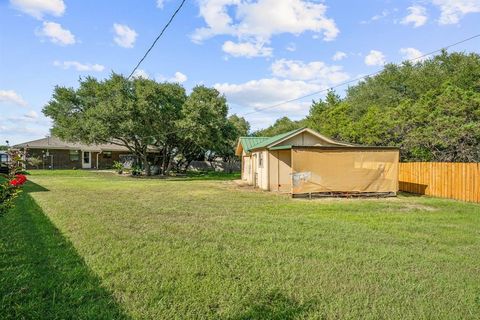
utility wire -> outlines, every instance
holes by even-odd
[[[239,115],[243,116],[259,112],[270,109],[276,108],[285,104],[293,102],[319,94],[348,84],[354,82],[373,76],[383,71],[384,69],[383,67],[382,69],[372,73],[347,81],[331,87],[310,93],[309,94],[292,99],[274,104],[263,108],[259,108],[253,111],[241,114]],[[441,48],[411,59],[404,61],[412,62],[441,51],[446,50],[451,47],[458,45],[476,38],[480,37],[480,33],[473,36],[454,43]]]
[[[175,17],[181,9],[186,1],[187,0],[182,0],[180,4],[169,20],[163,28],[160,33],[153,42],[144,55],[139,61],[130,74],[127,78],[127,80],[129,80],[141,64],[146,58],[150,52],[154,47],[158,41],[162,36],[166,30],[170,25]]]
[[[265,111],[263,110],[272,109],[282,105],[316,95],[320,93],[352,83],[378,74],[384,70],[384,67],[382,69],[364,76],[353,79],[339,84],[325,89],[321,90],[296,98],[285,101],[266,107],[249,112],[241,114],[236,114],[239,116],[244,116],[255,113]],[[474,39],[480,37],[480,34],[476,34],[476,35],[448,45],[441,48],[411,59],[405,61],[412,62],[441,51]],[[160,38],[161,34],[160,34],[145,55],[132,72],[129,77],[131,77],[140,64],[145,58],[153,47],[158,39]],[[177,130],[170,131],[165,135],[167,136],[181,132],[188,131],[190,129],[179,129]],[[172,21],[175,14],[179,11],[183,4],[187,0],[183,0],[181,4],[166,26]],[[166,28],[161,32],[163,32]]]

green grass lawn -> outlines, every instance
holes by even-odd
[[[430,198],[403,195],[393,199],[359,199],[303,200],[237,187],[223,175],[164,180],[121,177],[108,173],[77,171],[34,171],[15,209],[0,219],[0,319],[345,319],[478,319],[480,314],[480,205]]]

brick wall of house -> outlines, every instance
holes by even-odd
[[[51,149],[47,151],[43,149],[27,149],[27,159],[30,157],[35,157],[43,160],[42,164],[39,167],[39,169],[51,169],[53,165],[53,169],[66,169],[81,168],[81,155],[79,150],[77,159],[71,159],[70,150],[55,150]],[[27,163],[27,169],[34,169],[32,166]]]
[[[54,169],[82,169],[82,152],[78,150],[74,150],[77,154],[77,160],[70,152],[70,150],[49,149],[47,154],[47,149],[27,149],[27,158],[32,157],[40,158],[43,162],[37,169],[52,169],[52,164]],[[114,161],[119,161],[122,154],[128,154],[128,152],[120,152],[114,151],[110,156],[107,152],[103,153],[93,152],[91,154],[91,169],[111,169]],[[36,168],[27,163],[27,169],[36,169]],[[98,165],[97,162],[97,154],[98,156]]]

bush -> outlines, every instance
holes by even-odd
[[[137,175],[141,175],[142,173],[142,168],[138,165],[133,165],[131,171],[132,175],[136,176]]]
[[[23,171],[23,163],[24,163],[22,155],[19,151],[10,151],[9,154],[10,161],[9,166],[9,175],[3,175],[0,179],[0,216],[4,214],[10,210],[14,205],[14,200],[18,195],[20,191],[20,187],[25,183],[27,179],[25,175],[20,173]]]
[[[114,161],[113,166],[112,166],[115,171],[119,174],[122,174],[125,169],[124,165],[120,162],[116,161]]]
[[[43,160],[41,158],[37,157],[31,157],[27,159],[27,163],[33,167],[35,167],[37,169],[43,164]]]

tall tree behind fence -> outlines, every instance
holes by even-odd
[[[472,202],[480,202],[480,163],[459,163],[437,162],[413,162],[409,163],[400,163],[399,170],[399,190],[413,193],[460,200]]]

